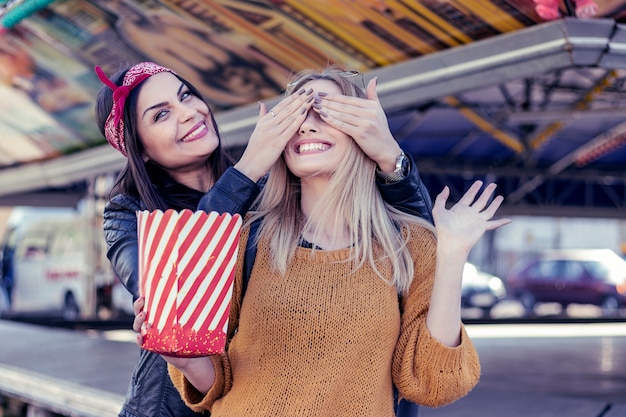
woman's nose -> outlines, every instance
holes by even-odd
[[[177,105],[178,118],[180,122],[185,122],[194,117],[197,112],[197,110],[194,106],[188,105],[184,103],[179,103],[178,107]]]
[[[305,119],[301,125],[299,131],[300,134],[304,134],[308,132],[319,132],[319,122],[320,124],[319,115],[315,111],[309,110]]]

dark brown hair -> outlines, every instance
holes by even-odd
[[[159,166],[153,162],[144,162],[143,158],[144,148],[137,131],[137,125],[135,119],[138,95],[142,87],[141,83],[129,93],[124,110],[125,142],[128,156],[126,165],[118,175],[110,192],[110,197],[119,194],[127,194],[139,198],[148,210],[165,210],[172,207],[166,201],[167,196],[161,195],[155,187],[164,186],[160,182],[167,178],[173,181],[167,173]],[[222,148],[218,126],[211,111],[211,121],[220,143],[216,149],[207,159],[206,163],[211,169],[213,179],[217,180],[232,163]],[[95,107],[96,119],[100,132],[104,135],[105,123],[111,111],[113,100],[112,89],[103,85],[98,94]],[[191,93],[199,98],[209,106],[199,91],[187,81],[178,75],[173,74],[190,89]],[[122,85],[123,79],[128,69],[116,73],[111,79],[116,85]]]

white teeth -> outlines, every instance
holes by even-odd
[[[184,136],[183,141],[193,138],[198,135],[205,129],[205,125],[204,124],[200,125],[200,126],[185,137]]]
[[[330,146],[326,144],[320,143],[306,143],[308,144],[304,144],[300,145],[298,150],[300,154],[301,153],[311,151],[322,151],[328,149]]]

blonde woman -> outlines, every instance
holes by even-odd
[[[481,182],[474,183],[460,201],[448,210],[445,206],[449,193],[446,187],[437,197],[433,211],[436,226],[386,205],[376,185],[376,163],[362,151],[362,145],[381,110],[339,69],[329,68],[320,73],[309,71],[298,74],[287,90],[287,100],[294,92],[313,89],[314,102],[286,145],[281,158],[273,166],[258,202],[258,208],[247,220],[263,219],[257,236],[243,236],[242,246],[248,238],[257,240],[257,254],[244,297],[241,293],[243,250],[241,250],[230,327],[232,338],[224,355],[186,359],[168,358],[172,380],[187,404],[196,411],[210,411],[211,416],[360,417],[394,417],[394,385],[402,397],[427,406],[440,406],[456,400],[471,390],[480,378],[479,358],[460,320],[460,297],[462,269],[469,252],[484,232],[509,223],[508,219],[492,220],[503,199],[500,195],[491,200],[495,187],[492,183],[480,194]],[[295,115],[283,101],[268,113],[280,131]],[[375,79],[368,84],[368,96],[375,90]],[[135,324],[142,324],[141,314]]]

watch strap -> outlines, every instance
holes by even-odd
[[[410,166],[410,160],[403,151],[396,159],[396,166],[394,171],[390,172],[386,172],[382,171],[377,167],[376,172],[377,177],[384,183],[390,183],[397,182],[405,178],[408,174]]]

